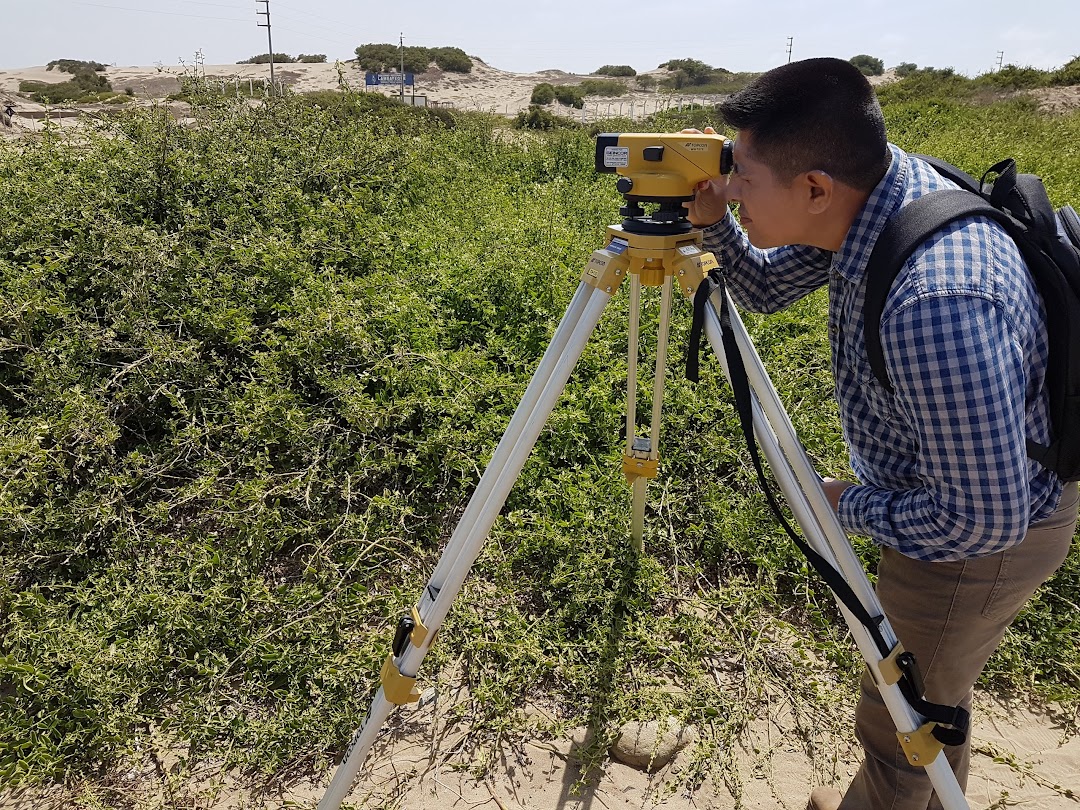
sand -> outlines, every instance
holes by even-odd
[[[572,84],[591,77],[572,74],[555,69],[521,74],[499,70],[475,58],[471,74],[445,73],[436,69],[417,76],[415,88],[406,88],[405,97],[410,101],[417,95],[417,103],[466,110],[481,110],[511,116],[528,107],[533,88],[539,83]],[[68,74],[37,67],[0,69],[0,105],[9,101],[16,108],[13,127],[0,127],[0,136],[15,136],[40,130],[46,117],[65,126],[75,125],[80,114],[94,114],[116,108],[114,104],[58,105],[48,109],[17,92],[22,80],[56,83],[70,79]],[[556,105],[551,108],[582,122],[619,115],[638,117],[691,103],[715,103],[719,96],[634,90],[621,97],[588,98],[582,111]],[[192,66],[110,66],[105,73],[115,91],[132,93],[132,103],[143,104],[159,103],[169,95],[179,91],[181,76],[193,74]],[[275,65],[275,81],[296,92],[338,89],[343,83],[355,89],[366,89],[363,75],[354,64],[304,64]],[[246,93],[269,84],[269,65],[202,65],[198,74],[228,92],[240,86]],[[175,105],[177,118],[185,115],[183,105]],[[388,88],[378,88],[379,93],[397,94]],[[659,76],[667,71],[654,71]]]

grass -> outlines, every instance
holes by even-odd
[[[275,99],[255,108],[207,97],[197,107],[199,127],[181,128],[159,110],[127,111],[75,145],[53,133],[1,151],[0,351],[0,785],[73,785],[81,807],[131,807],[108,791],[108,780],[157,751],[180,752],[185,768],[208,762],[263,778],[322,771],[339,754],[366,711],[399,614],[415,603],[576,286],[582,267],[621,204],[610,179],[593,173],[592,140],[581,129],[507,139],[494,116],[430,114],[349,97]],[[586,760],[595,764],[621,723],[673,715],[703,731],[680,781],[691,788],[711,776],[737,793],[730,743],[781,689],[818,722],[845,724],[860,667],[827,592],[773,522],[760,498],[716,362],[708,361],[695,388],[676,369],[688,336],[689,311],[679,304],[674,320],[659,478],[650,489],[645,558],[627,552],[629,493],[620,471],[627,328],[622,295],[606,311],[491,533],[424,669],[423,679],[452,670],[467,689],[468,741],[481,767],[525,726],[521,708],[536,702],[552,707],[551,735],[587,725],[598,737]],[[1027,106],[899,102],[886,108],[894,139],[906,148],[931,150],[973,172],[1007,152],[1043,175],[1056,201],[1078,199],[1077,116],[1045,119]],[[823,291],[778,315],[745,319],[803,440],[828,474],[846,471],[827,359]],[[986,684],[1078,704],[1080,558],[1076,554],[1024,612],[989,667]],[[661,114],[650,126],[670,132],[709,113]],[[646,306],[645,339],[656,330],[656,306]],[[871,543],[858,542],[868,568],[875,562]]]

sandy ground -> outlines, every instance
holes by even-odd
[[[484,777],[473,776],[479,763],[460,752],[468,729],[447,719],[447,711],[438,704],[397,710],[361,770],[346,803],[357,808],[400,808],[404,810],[619,810],[626,808],[658,808],[662,810],[803,810],[810,790],[817,785],[845,786],[858,766],[859,754],[849,734],[811,728],[778,698],[768,716],[755,723],[734,753],[735,767],[691,789],[682,775],[693,748],[684,749],[669,765],[651,774],[610,759],[583,775],[577,751],[586,739],[586,729],[576,729],[563,738],[540,736],[509,741],[499,747]],[[1070,718],[984,694],[977,696],[972,769],[967,794],[971,810],[998,810],[1009,806],[1037,810],[1076,810],[1080,802],[1080,738],[1068,730]],[[101,799],[142,810],[197,808],[204,810],[265,810],[283,808],[315,808],[330,779],[275,780],[253,784],[208,765],[194,773],[179,773],[174,756],[160,756],[161,769],[148,763],[106,782],[61,789],[15,791],[0,795],[0,810],[51,810],[98,807]]]
[[[415,88],[405,88],[407,100],[416,94],[418,103],[467,110],[482,110],[512,116],[528,106],[533,87],[542,82],[557,84],[577,83],[588,77],[552,70],[523,74],[505,72],[474,58],[474,68],[470,74],[443,73],[437,69],[417,76]],[[71,77],[67,74],[37,66],[17,69],[0,69],[0,103],[9,102],[17,109],[12,128],[0,127],[0,134],[12,135],[40,129],[46,116],[63,125],[73,125],[80,109],[60,106],[47,111],[44,106],[30,101],[17,91],[22,80],[61,82]],[[690,103],[713,103],[721,97],[715,96],[633,90],[620,98],[588,98],[584,110],[561,109],[563,113],[585,122],[615,115],[640,116]],[[180,90],[180,76],[191,73],[192,68],[181,66],[116,66],[107,68],[106,75],[114,90],[122,92],[131,89],[134,103],[155,103]],[[343,81],[355,89],[364,89],[364,77],[354,64],[288,64],[275,66],[275,81],[297,92],[338,89]],[[207,81],[220,84],[225,91],[241,87],[246,91],[263,87],[269,82],[269,65],[204,65],[200,71]],[[115,109],[116,105],[84,105],[81,110],[92,113]],[[390,90],[382,87],[381,92],[391,94]]]

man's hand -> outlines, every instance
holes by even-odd
[[[834,512],[838,510],[838,506],[841,493],[847,488],[854,485],[851,482],[825,477],[822,480],[822,487],[829,502]]]
[[[699,228],[714,224],[724,218],[728,210],[727,187],[727,180],[724,176],[700,182],[695,189],[696,195],[693,201],[682,203],[687,210],[687,218],[692,225]],[[686,134],[702,134],[698,129],[685,129],[680,132]],[[705,127],[704,134],[716,134],[715,129],[711,127]]]
[[[700,182],[695,189],[695,199],[682,204],[687,210],[687,218],[692,225],[698,228],[710,226],[722,220],[728,211],[727,186],[727,178],[718,178]]]

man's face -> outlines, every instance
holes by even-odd
[[[739,219],[751,243],[758,248],[767,248],[800,243],[806,214],[805,205],[794,184],[785,183],[774,174],[771,168],[761,161],[755,151],[752,134],[739,130],[735,141],[733,169],[728,179],[728,200],[739,202]]]

